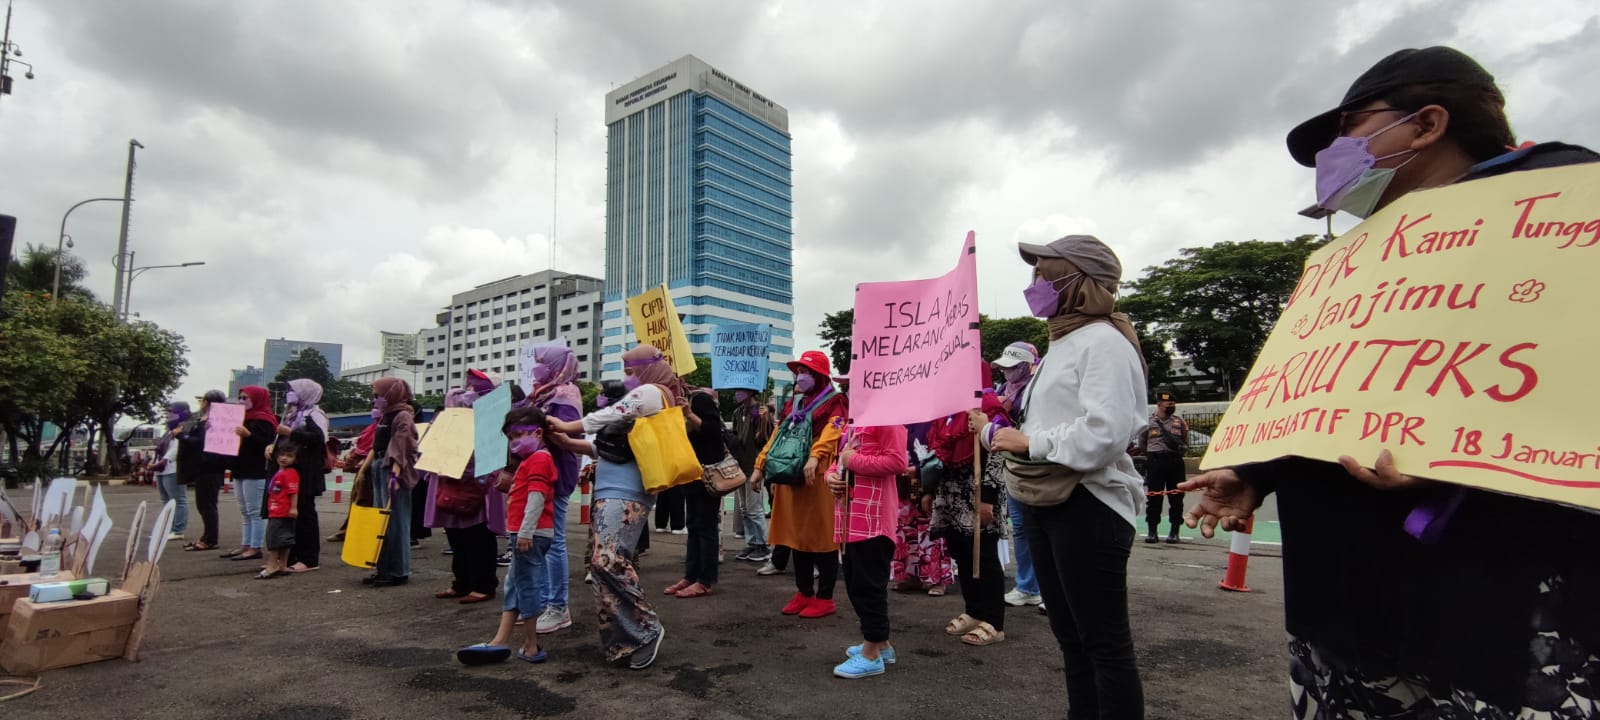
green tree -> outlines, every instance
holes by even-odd
[[[585,381],[578,381],[577,383],[582,399],[582,407],[585,413],[592,412],[595,410],[595,403],[600,391],[600,385],[596,383]]]
[[[273,381],[281,383],[294,379],[311,379],[326,389],[338,381],[330,368],[326,357],[316,349],[308,347],[289,360],[277,374]]]
[[[54,285],[56,266],[56,252],[46,247],[29,244],[20,256],[14,257],[7,270],[7,288],[36,293],[50,293]],[[96,299],[82,284],[88,273],[83,261],[73,254],[64,252],[61,258],[60,291],[63,298],[71,297],[92,301]]]
[[[6,316],[0,323],[0,422],[9,432],[19,434],[27,444],[24,460],[47,461],[62,439],[48,449],[40,447],[44,422],[68,429],[89,421],[106,436],[122,414],[153,422],[162,415],[162,407],[187,370],[183,337],[148,322],[121,323],[108,307],[77,297],[66,297],[53,304],[44,293],[8,292],[4,299]]]
[[[835,374],[847,374],[851,364],[853,325],[853,308],[848,308],[841,311],[826,314],[820,326],[819,337],[824,344],[832,362]]]
[[[710,388],[713,384],[712,362],[708,357],[695,357],[696,369],[683,377],[685,383],[693,387]]]
[[[1184,248],[1176,259],[1146,269],[1142,278],[1128,283],[1120,306],[1133,318],[1147,340],[1143,347],[1155,380],[1157,363],[1170,367],[1169,347],[1192,359],[1195,367],[1211,375],[1223,391],[1244,379],[1300,277],[1307,256],[1326,242],[1322,236],[1304,235],[1285,242],[1252,241],[1219,243],[1209,247]]]
[[[1032,317],[1021,317],[997,319],[984,315],[980,315],[980,324],[981,346],[984,359],[989,362],[997,359],[1007,346],[1015,342],[1022,341],[1032,343],[1041,354],[1047,351],[1049,338],[1047,325],[1044,320]]]
[[[323,397],[321,405],[325,413],[338,414],[360,412],[371,408],[372,392],[369,385],[351,380],[337,380],[323,386]]]

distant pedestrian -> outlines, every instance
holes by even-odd
[[[770,414],[765,412],[756,391],[751,389],[734,389],[735,406],[731,425],[734,444],[730,449],[747,477],[753,472],[755,459],[770,438],[772,427]],[[768,521],[766,515],[766,502],[760,486],[748,484],[734,492],[736,527],[742,528],[745,546],[735,559],[765,563],[771,559],[771,551],[767,542]]]
[[[1169,508],[1169,533],[1165,542],[1172,544],[1179,543],[1179,530],[1184,510],[1183,496],[1179,494],[1167,496],[1163,492],[1177,492],[1177,488],[1185,479],[1184,454],[1188,446],[1189,429],[1186,421],[1176,413],[1176,398],[1172,393],[1163,391],[1157,394],[1157,411],[1150,416],[1147,427],[1137,442],[1138,450],[1145,455],[1146,483],[1149,496],[1146,510],[1148,533],[1145,542],[1151,544],[1159,542],[1158,528],[1164,497]]]
[[[184,546],[185,551],[207,551],[219,549],[218,500],[224,481],[224,474],[232,460],[228,456],[207,452],[204,448],[210,408],[215,404],[226,402],[227,395],[218,390],[209,390],[201,397],[199,411],[177,430],[179,447],[178,464],[178,482],[194,487],[194,507],[202,522],[202,532],[199,539]]]
[[[158,442],[155,450],[157,483],[163,503],[170,501],[175,505],[172,528],[167,540],[183,540],[186,531],[188,515],[188,493],[180,481],[188,478],[178,475],[178,461],[181,450],[179,438],[183,425],[190,420],[190,409],[187,402],[172,402],[167,407],[166,431]]]

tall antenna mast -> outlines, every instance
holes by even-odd
[[[553,124],[553,149],[552,153],[553,163],[552,212],[552,224],[550,240],[550,271],[554,272],[556,264],[556,247],[557,213],[558,208],[557,197],[559,189],[559,117],[555,116]]]

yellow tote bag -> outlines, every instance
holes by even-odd
[[[686,423],[681,407],[671,406],[649,417],[636,418],[629,436],[629,443],[642,476],[644,488],[649,494],[656,494],[676,486],[701,480],[702,468],[687,437]]]

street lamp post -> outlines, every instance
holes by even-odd
[[[63,215],[58,236],[58,247],[56,256],[55,271],[52,293],[52,305],[60,295],[60,283],[62,259],[65,244],[68,238],[65,232],[65,226],[68,218],[73,211],[86,204],[97,202],[124,202],[124,198],[109,197],[85,199],[73,205]]]
[[[129,218],[131,208],[134,171],[136,166],[135,157],[136,150],[145,148],[137,139],[130,139],[129,143],[125,179],[125,188],[116,261],[120,269],[122,258],[127,254]],[[113,294],[114,306],[123,298],[123,272],[119,271],[115,277]],[[126,318],[125,306],[120,314]],[[131,258],[127,265],[131,267]]]
[[[126,285],[126,295],[122,303],[122,313],[121,318],[125,323],[129,316],[129,309],[131,302],[132,283],[137,276],[149,270],[171,268],[181,268],[206,265],[205,261],[192,261],[179,264],[155,265],[127,269],[128,277]],[[130,264],[131,264],[134,253],[129,253]]]
[[[26,66],[25,78],[31,80],[35,76],[33,66],[29,63],[14,59],[24,55],[18,45],[10,41],[10,30],[12,11],[11,2],[8,3],[3,34],[0,38],[0,96],[11,94],[13,78],[8,73],[9,65],[14,64]]]

